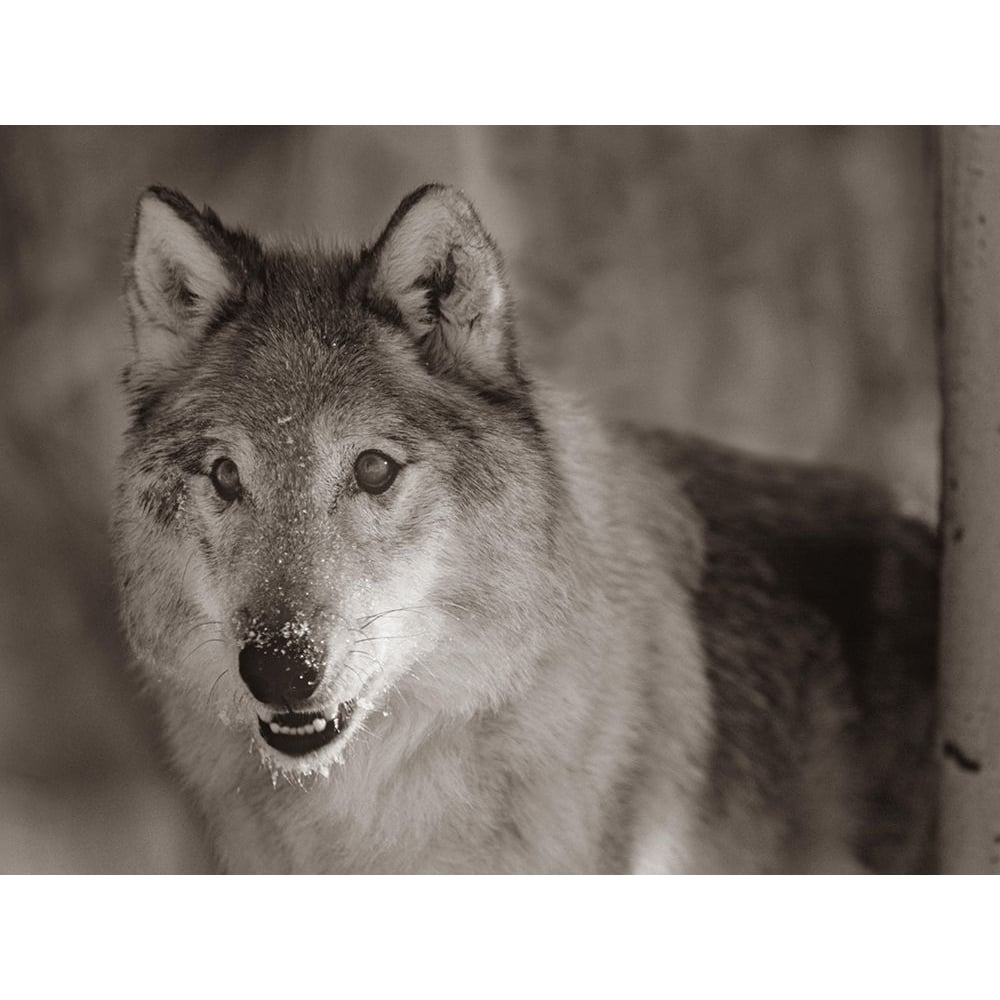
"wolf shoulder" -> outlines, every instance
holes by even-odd
[[[649,486],[632,529],[668,568],[676,558],[678,509],[695,543],[692,563],[670,574],[681,582],[698,641],[698,661],[708,685],[699,699],[709,733],[702,765],[701,814],[715,817],[699,836],[706,855],[700,870],[840,870],[845,859],[867,871],[932,871],[934,778],[928,755],[934,723],[938,602],[938,541],[931,526],[903,514],[890,489],[861,475],[825,466],[762,458],[684,434],[620,427],[614,433],[638,465],[632,480],[658,483],[668,511],[658,509]]]

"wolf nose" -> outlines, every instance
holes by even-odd
[[[293,701],[304,701],[312,695],[320,683],[323,671],[322,661],[306,650],[248,645],[239,652],[239,673],[252,694],[260,702],[277,705]]]

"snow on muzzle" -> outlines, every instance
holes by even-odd
[[[321,713],[293,712],[275,714],[268,721],[258,716],[260,734],[267,744],[279,752],[292,756],[300,756],[316,751],[336,740],[345,730],[350,720],[356,704],[355,699],[339,704],[331,718]]]
[[[270,628],[257,617],[249,620],[239,654],[239,675],[253,697],[266,708],[263,715],[258,711],[259,731],[265,742],[277,751],[290,756],[302,756],[320,749],[336,740],[347,728],[356,704],[354,699],[339,704],[331,716],[329,706],[310,711],[308,703],[317,694],[324,676],[326,655],[325,643],[316,640],[315,631],[305,619],[286,619],[277,627]]]

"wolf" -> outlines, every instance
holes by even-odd
[[[247,873],[526,873],[907,872],[935,870],[936,776],[934,764],[937,541],[930,527],[902,515],[887,489],[842,471],[757,458],[691,436],[605,422],[522,366],[504,261],[469,200],[455,188],[428,184],[404,198],[378,239],[354,252],[259,239],[165,187],[149,187],[138,200],[124,289],[133,342],[124,380],[131,415],[118,472],[113,534],[123,625],[178,775],[200,806],[222,871]]]

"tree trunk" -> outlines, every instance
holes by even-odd
[[[943,540],[940,751],[942,755],[940,843],[942,870],[948,873],[1000,873],[1000,127],[948,127],[941,134],[941,271],[943,306],[941,352],[944,400],[942,531]]]

